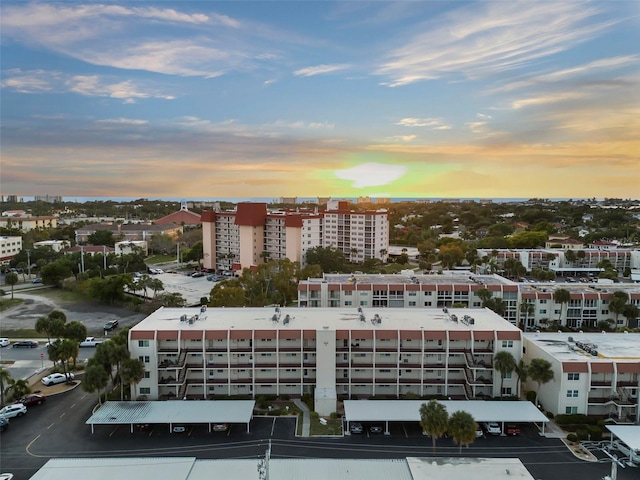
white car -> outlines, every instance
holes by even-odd
[[[53,373],[43,378],[41,381],[45,386],[48,386],[66,382],[74,379],[73,373],[68,373],[66,377],[63,373]]]
[[[0,416],[7,418],[20,417],[27,413],[27,407],[20,403],[16,404],[11,404],[6,406],[0,410]]]
[[[3,337],[1,338],[0,339],[0,347],[2,347],[9,346],[10,344],[9,338]]]
[[[483,423],[483,427],[486,432],[491,435],[501,435],[502,431],[500,425],[496,422],[485,422],[487,423]]]

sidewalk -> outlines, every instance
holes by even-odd
[[[303,413],[302,437],[310,437],[310,412],[306,404],[299,399],[293,399],[294,403],[297,407],[301,409]]]

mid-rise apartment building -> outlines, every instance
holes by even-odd
[[[526,333],[524,337],[524,359],[527,364],[534,358],[541,358],[550,361],[554,375],[554,379],[541,387],[538,399],[545,409],[555,414],[567,414],[578,413],[608,418],[618,423],[631,423],[640,421],[639,415],[640,407],[638,392],[640,388],[640,334],[608,333]],[[537,390],[537,385],[529,379],[526,386],[528,390]]]
[[[488,290],[493,297],[502,300],[504,308],[503,317],[515,325],[531,330],[555,321],[571,328],[597,327],[599,322],[609,320],[621,327],[626,326],[634,328],[640,324],[640,318],[626,318],[622,315],[617,315],[609,310],[609,303],[617,290],[627,293],[629,303],[640,308],[640,284],[562,283],[518,283],[497,275],[478,275],[467,273],[446,273],[441,275],[392,274],[384,275],[350,274],[326,274],[321,278],[311,278],[298,283],[298,307],[364,307],[439,308],[456,306],[470,308],[482,308],[483,302],[478,293],[482,289]],[[554,294],[559,289],[567,290],[570,295],[569,303],[555,302]]]
[[[133,358],[139,358],[145,363],[146,375],[135,387],[134,397],[143,396],[151,400],[192,398],[203,399],[230,396],[286,395],[295,396],[316,392],[316,410],[326,415],[334,411],[337,398],[367,398],[373,396],[440,395],[457,399],[476,399],[500,396],[501,376],[493,369],[493,357],[502,349],[511,352],[517,361],[522,357],[521,331],[488,309],[387,309],[229,308],[202,308],[160,308],[129,331],[129,349]],[[517,394],[515,375],[502,381],[503,395]]]
[[[7,228],[14,228],[24,232],[26,232],[40,228],[47,229],[53,229],[57,228],[57,217],[52,216],[11,215],[13,216],[4,216],[0,217],[0,227]]]
[[[207,211],[202,213],[203,235],[204,267],[208,269],[225,270],[238,270],[255,267],[270,260],[286,259],[304,264],[306,252],[313,248],[330,246],[341,250],[347,259],[355,262],[371,258],[386,259],[388,247],[388,220],[386,211],[366,212],[352,212],[346,208],[347,202],[336,202],[336,211],[329,207],[326,211],[284,210],[268,210],[266,203],[241,202],[234,211]]]
[[[17,255],[22,249],[22,237],[16,236],[2,236],[0,239],[0,263],[7,263]]]

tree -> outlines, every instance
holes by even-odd
[[[115,245],[115,241],[114,236],[112,231],[108,230],[97,230],[93,233],[87,237],[88,242],[93,245],[103,245],[112,247]]]
[[[344,253],[338,249],[330,246],[328,247],[315,247],[308,250],[305,255],[305,261],[306,265],[320,265],[322,271],[327,273],[334,272],[342,272],[346,271],[346,263]]]
[[[9,382],[9,386],[7,390],[11,392],[11,396],[14,400],[18,400],[26,395],[31,392],[31,389],[28,381],[24,379],[20,379],[16,380],[11,379]]]
[[[68,377],[69,370],[68,365],[69,360],[77,355],[79,347],[77,342],[69,339],[64,339],[56,342],[49,346],[49,356],[52,361],[60,361],[63,367],[63,373]]]
[[[449,417],[448,430],[449,436],[451,436],[455,444],[459,445],[459,453],[461,453],[462,446],[468,447],[475,439],[478,426],[472,415],[464,411],[456,411]]]
[[[554,292],[553,296],[554,302],[560,304],[560,310],[558,319],[558,323],[562,325],[561,319],[563,307],[564,304],[568,304],[571,299],[571,295],[569,291],[565,289],[560,288]]]
[[[73,275],[73,271],[68,262],[61,259],[42,267],[41,272],[41,276],[44,284],[60,287],[65,279],[70,277]]]
[[[428,404],[423,403],[420,407],[419,414],[420,412],[421,423],[423,430],[432,438],[432,450],[434,454],[436,450],[436,440],[441,437],[447,432],[448,424],[448,414],[445,406],[435,400],[430,400]]]
[[[130,393],[130,398],[135,398],[131,392],[136,392],[135,386],[144,377],[145,369],[144,363],[140,360],[136,358],[128,358],[123,361],[121,367],[121,400],[123,400],[123,387],[124,383],[133,384]]]
[[[14,286],[18,283],[19,279],[17,273],[13,272],[9,272],[5,274],[5,284],[10,285],[11,287],[11,297],[13,300],[14,296]]]
[[[515,371],[516,367],[516,363],[515,359],[511,353],[505,350],[503,350],[495,354],[493,363],[494,365],[494,369],[499,372],[501,377],[500,390],[500,395],[503,396],[503,383],[506,375],[510,374]]]
[[[554,378],[554,374],[551,363],[545,359],[537,358],[533,358],[528,368],[528,377],[537,383],[537,385],[535,400],[537,406],[539,392],[542,385],[547,383]]]
[[[626,292],[622,291],[615,291],[609,303],[609,310],[615,314],[614,328],[617,329],[618,327],[618,318],[620,314],[624,314],[628,302],[629,296]]]
[[[81,323],[76,321],[72,321],[64,326],[64,330],[63,334],[64,338],[72,341],[75,346],[71,353],[72,353],[71,358],[73,358],[74,364],[74,370],[76,366],[76,360],[79,353],[79,343],[85,339],[87,335],[87,330],[86,326]]]
[[[624,311],[622,313],[625,317],[627,321],[627,325],[625,326],[629,327],[630,321],[635,319],[639,316],[640,310],[636,305],[632,304],[627,304],[625,307]]]
[[[515,372],[518,378],[518,397],[520,394],[520,388],[521,384],[527,381],[529,373],[528,371],[529,367],[524,361],[523,359],[520,359],[515,369]]]
[[[152,290],[154,298],[156,297],[158,291],[164,290],[164,286],[162,281],[156,278],[149,278],[147,282],[146,281],[146,286]]]
[[[492,293],[486,288],[480,288],[476,293],[477,296],[481,299],[483,308],[484,307],[486,307],[487,303],[492,297]]]
[[[9,385],[11,383],[12,379],[11,375],[9,371],[5,369],[0,367],[0,407],[4,405],[4,399],[5,385]]]
[[[49,345],[52,341],[52,337],[55,338],[61,336],[64,330],[66,319],[66,315],[61,310],[53,310],[45,317],[41,317],[36,321],[35,330],[39,333],[46,333]]]
[[[90,393],[96,392],[97,390],[99,403],[102,404],[101,399],[101,390],[107,387],[109,380],[109,374],[101,364],[89,362],[84,374],[82,385],[84,390]]]
[[[523,325],[523,330],[527,327],[529,322],[528,321],[530,316],[532,316],[535,312],[535,304],[532,302],[527,301],[523,301],[520,305],[520,313],[525,316],[525,321],[520,323]]]

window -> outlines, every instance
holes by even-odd
[[[512,388],[510,387],[505,387],[503,388],[502,389],[502,395],[511,395],[512,393]]]
[[[140,393],[141,395],[150,394],[151,392],[151,391],[150,387],[140,387]]]
[[[139,340],[138,343],[138,347],[149,347],[150,345],[150,344],[149,340]]]
[[[144,363],[149,363],[150,361],[150,357],[148,356],[138,356],[139,360]]]
[[[577,414],[578,412],[578,411],[577,407],[571,407],[567,406],[565,409],[565,413],[568,414]]]
[[[144,378],[148,379],[149,377],[150,379],[150,373],[149,371],[145,371],[144,374]]]
[[[577,398],[579,393],[579,391],[577,390],[568,390],[566,396],[570,398]]]
[[[580,374],[578,373],[568,373],[568,380],[579,380],[580,378]]]
[[[502,348],[513,348],[513,340],[503,340],[502,343]]]

